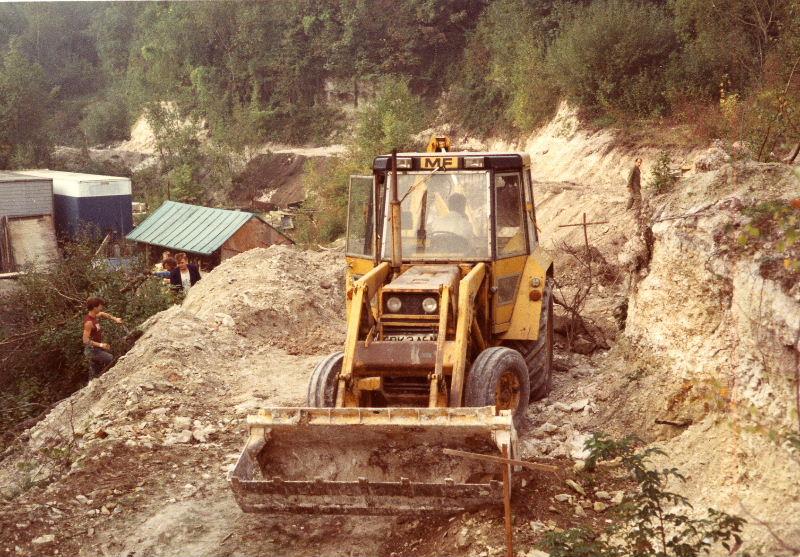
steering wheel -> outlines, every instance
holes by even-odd
[[[429,249],[432,251],[460,251],[465,252],[464,247],[472,247],[470,241],[466,238],[458,234],[448,231],[434,231],[427,234],[429,242]]]

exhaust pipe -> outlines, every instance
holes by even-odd
[[[393,149],[391,158],[392,164],[392,173],[391,198],[390,205],[391,211],[390,215],[391,221],[392,245],[392,251],[391,266],[395,274],[399,274],[402,262],[401,209],[398,193],[397,162],[397,149]]]

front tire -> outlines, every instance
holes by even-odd
[[[330,408],[335,407],[338,387],[338,381],[342,366],[343,358],[343,352],[337,352],[330,355],[320,362],[315,368],[310,378],[307,393],[307,403],[309,407],[322,408]]]
[[[465,406],[471,407],[494,406],[499,409],[506,409],[512,411],[515,426],[521,425],[525,416],[530,395],[530,389],[528,372],[525,361],[517,351],[506,347],[490,347],[480,353],[473,363],[467,378],[465,393]]]
[[[538,340],[534,341],[510,341],[506,343],[507,346],[519,352],[525,360],[528,369],[531,395],[531,402],[547,397],[551,389],[553,360],[553,295],[552,278],[548,277],[543,297],[542,312],[540,319]]]

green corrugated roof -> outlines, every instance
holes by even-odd
[[[242,226],[252,218],[260,218],[252,213],[192,205],[170,201],[166,201],[152,214],[127,235],[126,239],[181,251],[205,255],[209,255],[219,248]]]

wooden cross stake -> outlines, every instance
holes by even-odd
[[[502,450],[502,457],[477,453],[474,453],[452,449],[444,448],[443,452],[448,455],[494,463],[503,465],[503,491],[506,541],[507,550],[506,557],[513,557],[513,520],[511,508],[511,500],[510,496],[511,492],[510,475],[512,465],[520,466],[535,470],[556,473],[558,472],[558,467],[528,462],[509,458],[509,446],[503,443]]]
[[[588,226],[602,224],[606,224],[610,221],[605,221],[587,222],[586,212],[582,213],[582,222],[560,225],[559,228],[566,227],[582,226],[584,234],[585,245],[587,253],[589,248],[588,238],[588,234],[587,230]]]

